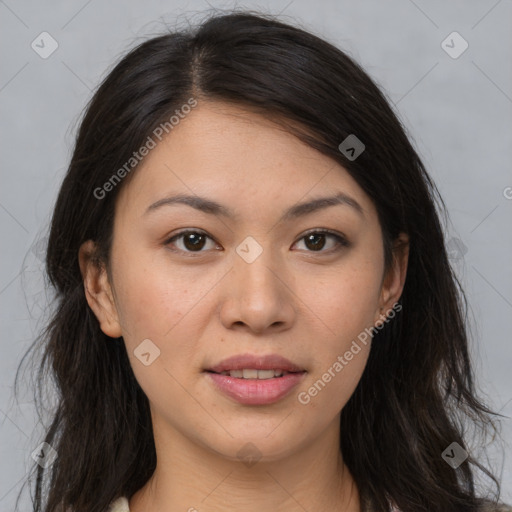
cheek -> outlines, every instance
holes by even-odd
[[[337,268],[331,269],[329,273],[316,280],[315,286],[311,287],[311,282],[305,282],[302,288],[301,297],[306,305],[314,312],[321,321],[329,339],[334,341],[338,348],[355,337],[366,328],[372,326],[375,314],[379,301],[382,275],[380,261],[376,258],[370,258],[364,259],[355,257],[349,259]]]
[[[299,391],[297,398],[298,402],[312,411],[319,411],[320,415],[325,416],[322,421],[328,422],[342,410],[352,395],[360,380],[368,358],[370,346],[359,343],[359,347],[354,355],[350,350],[335,354],[326,365],[321,367],[318,372],[311,375],[308,381]],[[344,358],[347,351],[352,354],[350,362]]]
[[[129,258],[113,258],[115,271],[114,280],[116,292],[117,308],[124,329],[132,342],[136,342],[139,337],[162,340],[174,329],[201,298],[200,292],[204,289],[198,282],[181,272],[172,271],[171,267],[166,263],[165,258],[149,258],[150,254],[133,252]]]
[[[326,408],[335,414],[343,408],[355,389],[365,368],[371,345],[371,329],[379,300],[381,277],[381,261],[377,258],[363,258],[358,255],[330,274],[317,281],[318,285],[313,288],[304,286],[302,295],[304,301],[321,321],[319,324],[321,332],[318,337],[323,343],[315,343],[312,371],[305,385],[300,389],[305,393],[299,402],[311,406],[312,410]]]
[[[156,368],[166,369],[183,383],[188,377],[186,372],[190,370],[191,361],[197,360],[197,343],[201,338],[201,333],[211,314],[205,296],[208,290],[212,289],[220,278],[215,271],[198,275],[198,270],[186,271],[178,271],[170,265],[165,255],[153,258],[149,252],[130,253],[130,259],[121,257],[115,259],[113,253],[113,262],[117,309],[121,322],[124,340],[135,374],[143,385],[151,387],[153,381],[157,381]],[[149,339],[157,348],[158,357],[153,365],[145,368],[137,358],[135,353],[143,341]],[[173,381],[168,374],[162,374],[159,378]]]
[[[186,382],[187,377],[186,369],[190,370],[190,364],[196,347],[193,341],[199,337],[192,331],[200,326],[187,323],[188,318],[194,311],[194,306],[200,300],[198,286],[191,286],[188,277],[175,272],[171,276],[165,266],[156,262],[134,257],[129,260],[120,258],[116,262],[114,279],[117,302],[117,309],[121,322],[125,345],[136,379],[152,403],[158,403],[163,397],[173,396],[180,400],[188,400],[187,395],[179,383]],[[147,352],[149,356],[145,359]]]

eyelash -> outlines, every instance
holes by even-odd
[[[305,251],[310,253],[329,254],[340,251],[341,249],[350,247],[350,243],[344,236],[337,232],[324,228],[317,228],[309,231],[297,240],[294,244],[304,239],[308,236],[314,234],[319,234],[328,235],[336,239],[338,246],[329,250],[311,251]],[[205,232],[201,230],[186,229],[175,234],[164,242],[164,246],[168,246],[178,239],[188,234],[196,234],[205,236],[213,241],[215,240]],[[175,252],[181,252],[193,257],[199,256],[206,251],[201,250],[199,251],[191,251],[173,248],[175,249],[169,249]]]

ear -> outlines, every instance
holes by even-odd
[[[101,330],[107,335],[114,338],[120,337],[122,335],[120,322],[111,287],[105,266],[97,261],[95,257],[96,251],[96,245],[91,239],[80,246],[79,253],[79,263],[83,281],[87,301],[99,322]]]
[[[399,299],[402,293],[405,282],[407,272],[409,253],[409,237],[404,233],[400,233],[393,243],[392,261],[390,266],[385,275],[382,283],[378,309],[375,316],[374,323],[378,320],[383,320]]]

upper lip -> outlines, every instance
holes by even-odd
[[[242,354],[240,355],[235,355],[223,360],[214,366],[207,368],[207,371],[211,371],[216,373],[220,373],[224,371],[248,369],[267,370],[281,370],[289,372],[302,372],[306,370],[296,365],[287,359],[277,354],[273,354],[262,356],[247,354]]]

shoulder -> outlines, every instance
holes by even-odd
[[[108,512],[129,512],[129,503],[127,498],[125,497],[121,497],[111,503],[109,507]]]
[[[512,506],[509,505],[504,503],[498,503],[491,501],[487,500],[482,503],[481,512],[512,512]]]
[[[479,512],[512,512],[512,506],[502,503],[497,503],[489,501],[484,501],[486,502],[482,502],[481,508],[479,508]],[[396,507],[396,505],[391,504],[391,512],[401,512],[399,508]],[[370,512],[374,512],[374,508],[369,508],[368,511]]]
[[[127,497],[121,497],[111,503],[109,507],[108,512],[129,512],[129,503]],[[481,512],[512,512],[512,508],[510,505],[487,502],[482,507]],[[400,512],[397,508],[393,507],[393,512]]]

